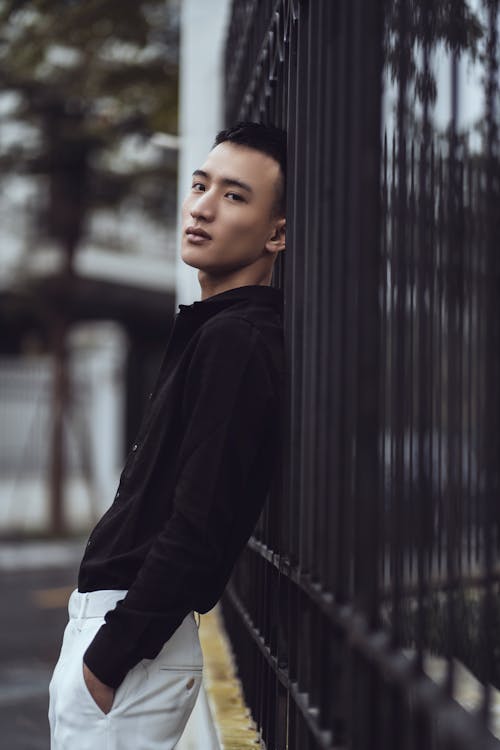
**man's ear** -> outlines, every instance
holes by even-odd
[[[286,243],[286,220],[284,217],[279,219],[275,222],[274,229],[265,246],[268,251],[276,253],[285,249]]]

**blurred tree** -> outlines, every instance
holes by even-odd
[[[50,296],[43,303],[50,329],[54,359],[54,388],[51,479],[50,483],[52,530],[59,535],[65,531],[63,500],[63,422],[68,400],[66,337],[70,321],[74,256],[89,216],[95,207],[116,207],[132,194],[141,201],[143,209],[165,221],[166,195],[175,194],[176,154],[160,159],[154,164],[124,168],[123,152],[132,137],[146,140],[156,131],[176,132],[177,117],[179,2],[163,0],[0,0],[0,92],[15,92],[17,105],[7,116],[28,127],[35,137],[15,142],[0,153],[0,174],[18,172],[45,176],[48,189],[37,207],[39,235],[52,239],[63,251],[63,266]]]

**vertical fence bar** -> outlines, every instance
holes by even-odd
[[[498,168],[500,151],[498,141],[498,17],[499,5],[497,0],[489,0],[486,5],[488,26],[486,51],[487,55],[486,76],[486,111],[485,155],[486,186],[485,205],[486,209],[485,250],[487,269],[487,292],[486,345],[491,358],[486,375],[486,391],[488,402],[482,401],[487,410],[485,451],[486,488],[484,493],[483,524],[485,581],[483,619],[485,636],[483,657],[485,686],[482,711],[485,722],[489,723],[491,712],[491,683],[493,676],[491,658],[497,639],[495,629],[495,606],[493,584],[494,553],[498,551],[498,531],[495,535],[495,520],[498,525],[498,513],[494,511],[498,506],[500,494],[499,445],[499,434],[500,423],[498,387],[500,374],[499,361],[499,289],[500,265],[498,257],[500,178]]]

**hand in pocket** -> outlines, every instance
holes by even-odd
[[[115,689],[101,682],[86,665],[82,660],[83,670],[83,675],[86,686],[93,699],[102,712],[106,714],[111,710],[113,704],[115,693]]]

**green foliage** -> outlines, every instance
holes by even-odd
[[[30,142],[20,141],[15,147],[0,153],[0,168],[4,174],[10,170],[34,172],[47,175],[51,183],[52,206],[48,207],[46,226],[50,234],[73,247],[78,240],[86,213],[95,205],[117,205],[131,193],[149,195],[163,191],[168,183],[173,184],[176,172],[175,155],[170,155],[153,166],[122,170],[116,168],[121,147],[129,136],[147,138],[156,131],[176,132],[178,93],[178,2],[161,0],[15,0],[0,0],[0,90],[17,92],[18,108],[8,116],[31,126],[39,136]],[[144,207],[156,213],[161,200],[146,201]],[[70,221],[53,220],[62,209]]]
[[[437,86],[434,74],[420,70],[416,62],[416,50],[426,45],[431,49],[441,45],[446,50],[458,55],[468,53],[473,61],[478,56],[480,42],[483,38],[485,30],[479,16],[471,7],[468,0],[441,0],[426,6],[417,0],[405,2],[405,14],[402,16],[401,0],[392,0],[386,3],[384,45],[384,56],[392,81],[398,81],[403,67],[404,67],[408,81],[415,81],[415,95],[422,101],[434,102],[437,94]],[[400,37],[402,23],[404,30],[404,45]]]
[[[83,111],[89,127],[104,134],[109,127],[133,117],[136,130],[139,122],[144,132],[160,129],[175,133],[177,121],[177,76],[178,30],[175,5],[165,5],[164,0],[149,0],[145,3],[134,0],[87,0],[83,2],[71,2],[67,0],[20,2],[3,0],[0,4],[0,82],[3,89],[13,88],[32,96],[44,88],[47,96],[64,98]]]
[[[460,588],[448,593],[436,591],[429,592],[422,603],[423,611],[419,616],[417,599],[409,598],[403,602],[402,612],[403,641],[405,646],[415,648],[419,637],[419,622],[424,621],[424,649],[430,653],[439,656],[446,656],[451,654],[465,665],[479,680],[493,684],[496,688],[500,689],[500,593],[498,584],[494,584],[489,597],[486,591],[478,587]],[[390,628],[391,622],[391,615],[389,611],[386,621]]]

